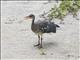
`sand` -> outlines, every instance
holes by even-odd
[[[54,4],[58,4],[54,2],[50,3],[44,2],[37,1],[39,2],[33,1],[35,2],[31,2],[25,1],[27,2],[21,1],[23,2],[14,1],[16,2],[10,1],[12,2],[6,1],[1,3],[1,56],[2,60],[9,60],[13,59],[14,60],[18,59],[25,60],[33,59],[36,60],[40,59],[40,60],[42,59],[47,60],[45,59],[60,60],[78,60],[80,58],[79,53],[79,42],[80,44],[79,39],[80,41],[79,36],[80,32],[79,31],[79,27],[80,23],[79,22],[80,20],[77,20],[71,15],[70,14],[68,15],[64,18],[64,23],[66,24],[59,24],[60,20],[57,20],[56,18],[55,23],[56,23],[61,26],[59,30],[58,28],[56,33],[44,34],[43,37],[43,49],[39,49],[33,45],[37,44],[37,39],[38,41],[37,35],[32,32],[31,29],[31,20],[24,20],[24,17],[30,14],[35,14],[36,18],[36,21],[40,19],[39,16],[39,15],[43,13],[43,11],[49,11],[52,6],[53,8]],[[78,17],[76,17],[80,19],[80,11],[78,13]]]

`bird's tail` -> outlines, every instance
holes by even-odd
[[[56,27],[60,28],[60,26],[56,24],[55,23]]]

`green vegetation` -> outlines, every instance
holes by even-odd
[[[48,15],[48,16],[50,19],[51,20],[54,18],[61,19],[59,20],[63,21],[63,19],[67,14],[71,13],[73,16],[74,17],[78,16],[77,15],[77,13],[80,8],[80,1],[79,0],[75,1],[69,0],[62,0],[58,8],[56,5],[53,9],[52,7],[49,14]]]

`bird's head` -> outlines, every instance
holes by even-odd
[[[34,19],[35,17],[35,15],[31,14],[30,15],[23,18],[28,19]]]

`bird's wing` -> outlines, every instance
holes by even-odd
[[[39,28],[42,32],[46,32],[49,28],[48,22],[43,22],[39,24]]]
[[[40,32],[47,33],[53,32],[56,33],[56,24],[54,24],[54,22],[42,21],[43,22],[39,22],[35,25],[38,25],[38,28]]]
[[[56,24],[55,26],[54,22],[45,22],[41,24],[40,25],[40,30],[44,33],[48,33],[52,32],[56,33]]]

